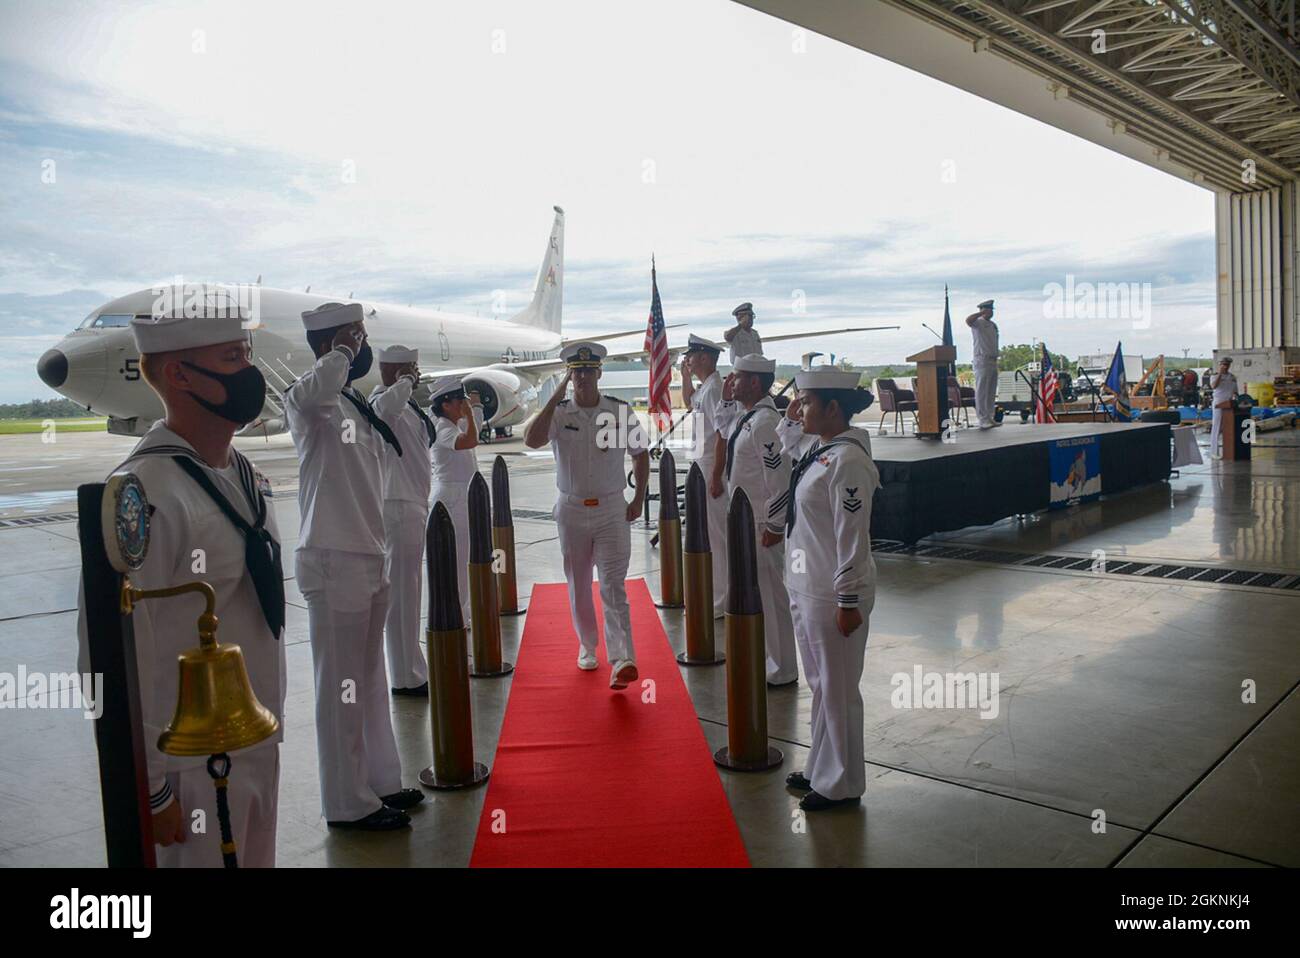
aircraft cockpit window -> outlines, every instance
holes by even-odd
[[[125,327],[129,325],[133,317],[131,314],[102,314],[94,321],[93,326],[95,328]]]

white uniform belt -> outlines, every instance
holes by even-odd
[[[622,499],[622,492],[618,491],[596,496],[588,497],[566,494],[559,494],[560,500],[566,504],[570,505],[592,507],[609,504],[615,500],[620,500],[621,504],[627,504]]]

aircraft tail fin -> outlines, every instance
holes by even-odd
[[[512,323],[535,327],[557,333],[561,332],[562,316],[564,225],[564,211],[556,205],[554,223],[549,237],[548,246],[539,271],[532,300],[526,308],[511,318]]]

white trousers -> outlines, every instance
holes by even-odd
[[[714,616],[719,617],[725,614],[728,571],[726,536],[726,521],[729,499],[724,483],[724,493],[716,498],[706,492],[708,535],[711,554]],[[714,461],[710,458],[697,460],[707,484],[711,478]]]
[[[791,593],[791,613],[806,677],[812,692],[811,723],[812,730],[811,745],[804,772],[816,792],[827,798],[838,799],[860,796],[865,792],[864,712],[860,688],[869,623],[869,610],[864,613],[863,623],[848,637],[841,635],[836,625],[836,602]]]
[[[241,868],[275,867],[276,837],[280,767],[279,744],[275,743],[232,753],[227,796],[238,862]],[[186,840],[166,847],[156,846],[157,865],[163,868],[223,868],[222,844],[214,783],[204,764],[167,775],[167,780],[181,806]],[[202,832],[196,832],[195,810],[202,810]]]
[[[1216,408],[1212,408],[1212,422],[1210,436],[1209,452],[1211,456],[1222,455],[1220,448],[1220,441],[1222,434],[1223,415],[1224,410]]]
[[[762,546],[763,525],[759,524],[756,530],[758,577],[764,621],[767,681],[777,685],[795,681],[799,675],[790,601],[784,579],[784,541],[767,548]]]
[[[308,605],[310,638],[315,672],[317,745],[323,810],[327,821],[354,821],[380,809],[382,796],[392,794],[401,789],[401,769],[391,722],[389,688],[384,664],[383,631],[389,596],[383,557],[333,550],[305,549],[297,550],[297,581]]]
[[[626,518],[626,503],[620,493],[601,500],[598,506],[588,507],[561,495],[554,508],[554,515],[557,523],[573,623],[583,649],[594,653],[599,643],[592,591],[593,567],[598,574],[607,658],[611,665],[622,659],[636,661],[631,634],[630,613],[625,584],[631,553],[630,526]]]
[[[467,495],[469,482],[452,482],[435,480],[432,485],[430,507],[441,500],[453,521],[456,543],[458,592],[462,607],[464,626],[468,629],[471,625],[471,607],[468,583],[469,531]]]
[[[985,425],[993,422],[995,413],[998,370],[996,361],[992,362],[982,361],[974,364],[975,384],[975,405],[977,417],[980,424]]]
[[[424,684],[428,677],[427,664],[420,645],[420,621],[424,574],[425,533],[428,511],[426,503],[407,500],[386,500],[382,509],[386,538],[385,575],[390,584],[390,597],[385,626],[385,637],[390,683],[397,688],[413,688]]]

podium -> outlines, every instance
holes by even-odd
[[[1224,461],[1245,461],[1251,459],[1251,445],[1246,440],[1247,423],[1251,421],[1251,406],[1234,404],[1230,407],[1222,410],[1221,437],[1222,447],[1222,457]],[[1211,449],[1211,453],[1216,451]]]
[[[918,405],[916,437],[921,438],[941,438],[948,415],[948,377],[956,356],[955,346],[937,345],[914,355],[906,357],[907,361],[916,363],[915,392]]]

